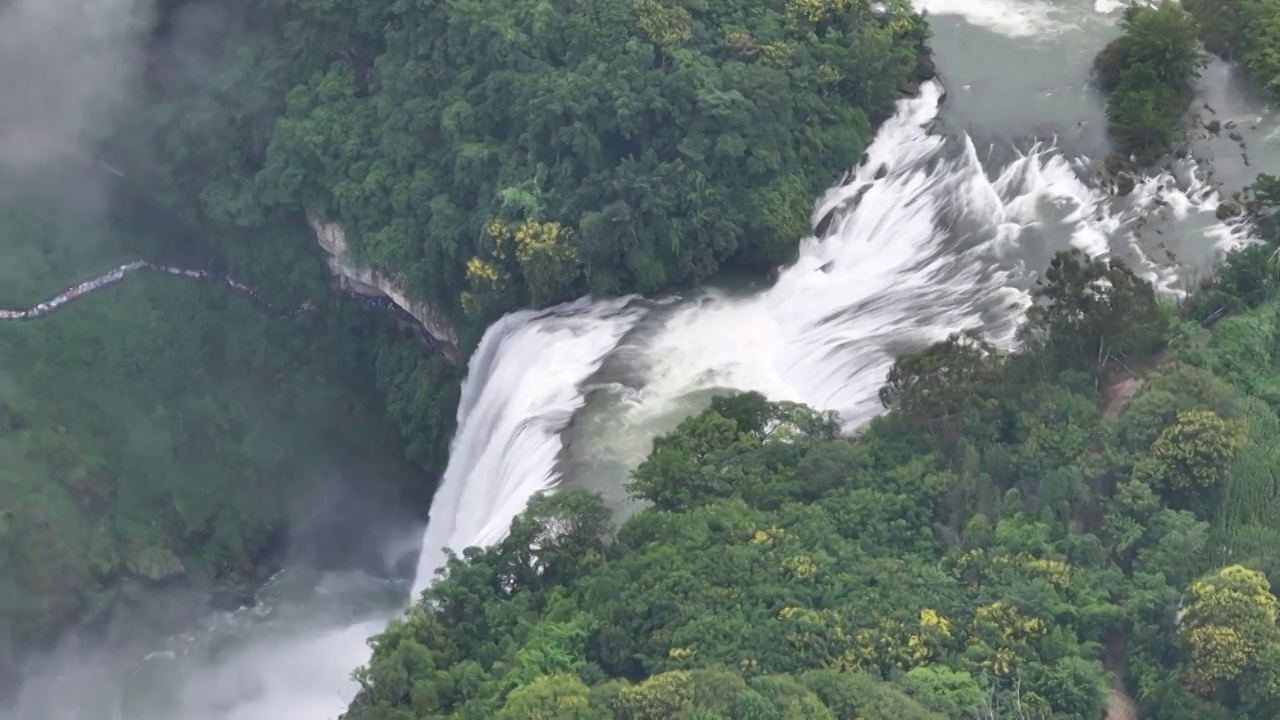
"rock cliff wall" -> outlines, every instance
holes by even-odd
[[[348,258],[345,231],[338,223],[322,221],[311,217],[310,222],[320,245],[329,255],[330,268],[350,290],[358,294],[373,296],[385,296],[417,320],[450,360],[456,362],[458,340],[456,332],[442,316],[427,304],[408,298],[395,278],[367,267],[358,266]]]

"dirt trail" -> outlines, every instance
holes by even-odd
[[[1107,708],[1106,720],[1138,720],[1135,702],[1129,694],[1122,680],[1117,678],[1110,692],[1110,696]]]
[[[1138,720],[1137,707],[1124,682],[1127,648],[1127,634],[1119,633],[1112,636],[1108,642],[1103,661],[1105,667],[1116,676],[1111,688],[1106,713],[1106,720]]]
[[[1142,378],[1133,376],[1125,376],[1112,383],[1107,391],[1103,414],[1104,419],[1114,418],[1136,394],[1143,384]]]
[[[1171,352],[1165,350],[1158,354],[1136,372],[1126,372],[1118,376],[1108,385],[1105,395],[1106,400],[1103,411],[1103,419],[1109,419],[1119,414],[1131,399],[1135,396],[1142,386],[1144,381],[1143,376],[1168,364],[1174,359]]]

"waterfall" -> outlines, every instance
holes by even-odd
[[[556,467],[563,445],[560,435],[586,400],[585,384],[624,335],[645,313],[631,298],[600,300],[585,298],[549,310],[516,312],[506,316],[489,328],[470,361],[457,413],[457,427],[446,472],[432,503],[415,582],[415,594],[421,591],[444,563],[444,550],[489,545],[504,538],[510,523],[535,493],[554,487],[558,479]]]
[[[1222,246],[1239,240],[1235,231],[1213,219],[1218,197],[1183,165],[1139,184],[1127,198],[1115,198],[1083,181],[1085,164],[1044,143],[1019,153],[980,151],[969,138],[936,131],[942,86],[926,82],[918,97],[901,100],[896,115],[882,125],[861,166],[816,202],[814,218],[823,235],[801,240],[796,258],[768,287],[750,294],[714,289],[660,304],[633,297],[603,300],[587,298],[544,310],[513,312],[489,328],[467,367],[448,467],[433,502],[415,584],[415,593],[431,582],[448,549],[493,545],[534,494],[560,485],[567,457],[616,454],[608,482],[621,483],[654,433],[671,426],[711,391],[750,390],[839,412],[850,432],[881,410],[875,394],[894,359],[964,328],[979,328],[997,343],[1010,347],[1036,275],[1055,251],[1073,246],[1094,255],[1115,253],[1168,293],[1176,291],[1180,273],[1138,237],[1159,215]],[[252,720],[336,717],[358,689],[348,673],[370,659],[366,638],[381,629],[390,610],[380,607],[355,617],[300,617],[296,626],[273,624],[208,667],[198,664],[167,687],[180,713],[153,712],[144,720]],[[20,704],[9,716],[18,720],[73,716],[47,711],[54,706],[101,707],[93,694],[57,672],[32,688],[33,706]],[[582,429],[627,442],[563,441],[576,419]],[[56,308],[108,284],[79,286],[46,304]]]
[[[1129,200],[1120,203],[1080,180],[1081,166],[1044,144],[1016,156],[991,177],[971,139],[932,132],[943,93],[941,84],[930,81],[915,98],[900,100],[897,114],[882,126],[858,170],[818,201],[814,218],[835,217],[826,235],[802,240],[798,257],[769,288],[748,297],[712,289],[663,313],[640,310],[633,299],[577,301],[546,310],[516,312],[490,327],[472,361],[464,384],[450,461],[432,508],[415,587],[421,591],[443,563],[445,550],[497,543],[533,494],[558,485],[562,432],[585,402],[592,376],[610,356],[626,351],[640,378],[614,412],[623,414],[622,428],[652,427],[649,419],[671,413],[681,399],[713,389],[752,390],[838,412],[850,431],[880,411],[876,393],[894,359],[964,329],[979,328],[996,343],[1010,348],[1036,273],[1057,250],[1074,246],[1092,255],[1121,254],[1149,281],[1174,292],[1179,269],[1147,259],[1132,230],[1155,206],[1171,208],[1179,220],[1194,212],[1211,219],[1218,198],[1197,179],[1166,174],[1141,183]],[[1217,225],[1219,245],[1234,236]],[[634,341],[623,341],[629,330],[642,327]]]

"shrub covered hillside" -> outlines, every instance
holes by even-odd
[[[135,163],[151,168],[159,193],[191,215],[222,226],[257,226],[313,212],[345,224],[358,257],[403,278],[409,291],[476,329],[509,308],[552,303],[582,294],[643,292],[704,279],[726,264],[772,268],[807,231],[813,199],[860,156],[873,131],[920,66],[927,27],[905,0],[603,0],[587,3],[514,0],[507,2],[243,2],[224,3],[230,16],[241,8],[251,19],[243,31],[216,33],[218,10],[174,13],[159,36],[147,147],[135,147]]]
[[[1280,0],[1183,0],[1183,5],[1199,20],[1206,49],[1226,58],[1238,60],[1260,85],[1280,95]]]
[[[1151,288],[1123,267],[1068,254],[1056,257],[1025,323],[1023,351],[1007,356],[972,336],[959,336],[896,364],[881,396],[892,409],[855,439],[840,438],[834,418],[751,394],[722,399],[657,441],[629,487],[651,505],[613,532],[599,498],[575,492],[536,500],[499,547],[465,551],[411,611],[378,639],[347,720],[408,720],[414,718],[626,720],[866,720],[1038,718],[1097,720],[1113,698],[1135,697],[1142,717],[1176,720],[1274,719],[1280,712],[1280,608],[1269,578],[1280,578],[1280,304],[1270,246],[1235,253],[1222,268],[1217,289],[1178,310],[1158,304]],[[1229,310],[1210,333],[1199,322]]]
[[[1150,162],[1169,150],[1177,135],[1180,121],[1192,98],[1191,82],[1206,61],[1200,49],[1196,21],[1173,0],[1163,0],[1158,6],[1131,4],[1125,11],[1121,25],[1124,33],[1100,52],[1094,63],[1095,80],[1108,95],[1107,106],[1108,129],[1119,153],[1135,156],[1140,162]]]
[[[290,269],[305,282],[289,282],[287,269],[275,267],[278,285],[294,285],[299,294],[272,295],[285,308],[309,296],[322,299],[314,313],[286,318],[214,283],[143,273],[34,322],[0,321],[0,689],[17,678],[5,673],[15,653],[53,643],[66,628],[79,624],[100,627],[117,612],[146,613],[153,586],[180,586],[232,592],[232,601],[279,568],[290,534],[306,521],[314,499],[349,484],[385,506],[409,506],[425,515],[431,482],[399,459],[406,454],[367,370],[372,363],[397,363],[382,338],[395,332],[355,303],[329,293],[323,268],[316,258],[300,255]],[[9,204],[7,178],[0,178],[0,257],[5,258],[0,308],[26,308],[93,274],[133,259],[142,229],[80,216],[75,208]],[[203,612],[195,602],[164,604],[165,613],[148,613],[145,624],[158,632],[184,627],[184,614]],[[152,233],[169,240],[168,228],[151,228]]]

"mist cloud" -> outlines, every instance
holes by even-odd
[[[151,27],[154,0],[0,0],[0,165],[21,171],[50,162],[72,158],[87,159],[89,146],[108,132],[111,124],[128,105],[135,91],[143,62],[144,42]]]

